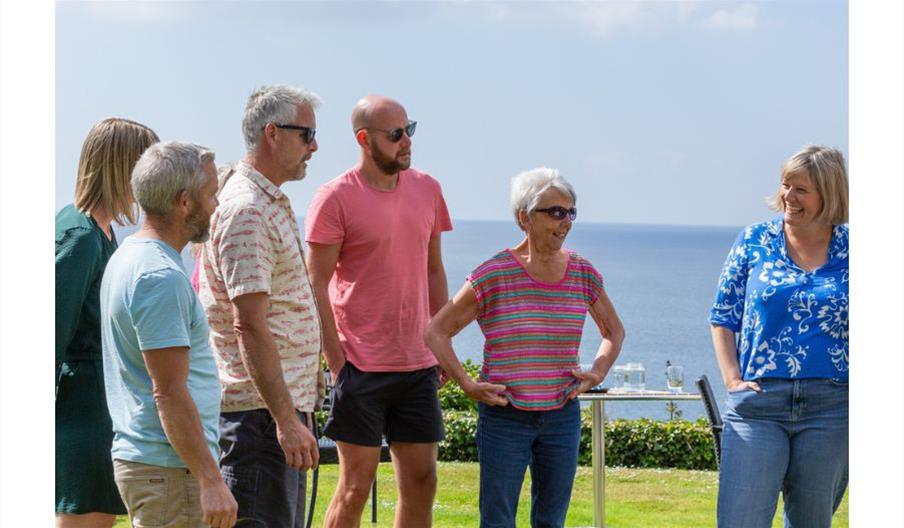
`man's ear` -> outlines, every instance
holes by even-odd
[[[178,193],[176,200],[176,205],[185,209],[186,210],[188,209],[192,201],[188,190],[184,189]]]
[[[369,135],[367,129],[361,129],[356,132],[355,137],[358,144],[363,148],[370,149],[369,140]]]
[[[262,134],[262,139],[267,142],[273,141],[275,139],[277,127],[272,123],[267,123],[264,127]]]

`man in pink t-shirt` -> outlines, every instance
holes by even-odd
[[[447,283],[441,257],[441,233],[452,228],[439,183],[425,173],[411,168],[411,138],[416,126],[399,103],[386,97],[371,95],[359,100],[352,113],[352,126],[362,154],[358,165],[319,188],[305,219],[306,237],[309,247],[307,263],[323,326],[323,350],[334,381],[332,408],[324,432],[338,444],[341,477],[325,518],[325,527],[358,525],[378,464],[382,435],[387,438],[397,470],[399,501],[395,519],[395,526],[429,526],[436,487],[437,444],[444,435],[437,390],[440,384],[436,360],[423,341],[423,333],[431,316],[448,301]]]

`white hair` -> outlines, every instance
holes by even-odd
[[[171,141],[152,145],[144,152],[137,162],[132,172],[131,183],[134,197],[145,213],[165,217],[169,215],[178,196],[183,191],[188,191],[193,198],[197,198],[207,178],[202,169],[203,165],[214,160],[214,152],[204,147],[189,143]]]
[[[549,189],[555,189],[570,197],[572,202],[576,204],[576,194],[572,186],[559,174],[558,170],[546,167],[540,167],[519,173],[512,179],[511,196],[510,200],[511,208],[516,224],[520,227],[519,212],[524,211],[529,214],[536,209],[541,195]]]
[[[309,105],[313,111],[322,103],[320,97],[316,94],[303,88],[296,88],[284,85],[259,86],[250,96],[245,107],[242,125],[245,144],[248,151],[253,152],[256,148],[264,127],[269,123],[287,124],[294,120],[298,106]]]

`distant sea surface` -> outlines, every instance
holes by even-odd
[[[722,264],[741,227],[701,227],[582,223],[578,220],[568,236],[565,247],[576,251],[591,261],[603,277],[605,287],[626,329],[627,337],[616,365],[639,361],[646,369],[646,388],[665,390],[665,362],[684,366],[686,391],[696,392],[694,381],[702,374],[709,376],[720,407],[724,407],[725,393],[711,343],[708,316]],[[517,245],[523,237],[513,222],[454,220],[454,231],[443,234],[443,257],[448,279],[450,296],[457,292],[470,271],[500,250]],[[605,409],[610,417],[667,419],[668,415],[663,401],[649,402],[608,402]],[[458,357],[482,363],[483,337],[475,321],[452,340]],[[580,363],[591,363],[601,341],[596,325],[588,315],[580,350]],[[693,419],[704,416],[702,403],[692,401],[678,403],[684,418]],[[182,256],[190,272],[195,264],[187,247]],[[131,229],[118,230],[120,242]]]

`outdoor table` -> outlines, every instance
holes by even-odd
[[[592,464],[594,500],[594,528],[605,528],[605,439],[603,426],[605,419],[605,401],[659,401],[682,400],[697,400],[702,399],[698,393],[674,393],[666,391],[613,391],[606,392],[587,392],[578,396],[580,401],[587,401],[591,403],[592,423]]]

